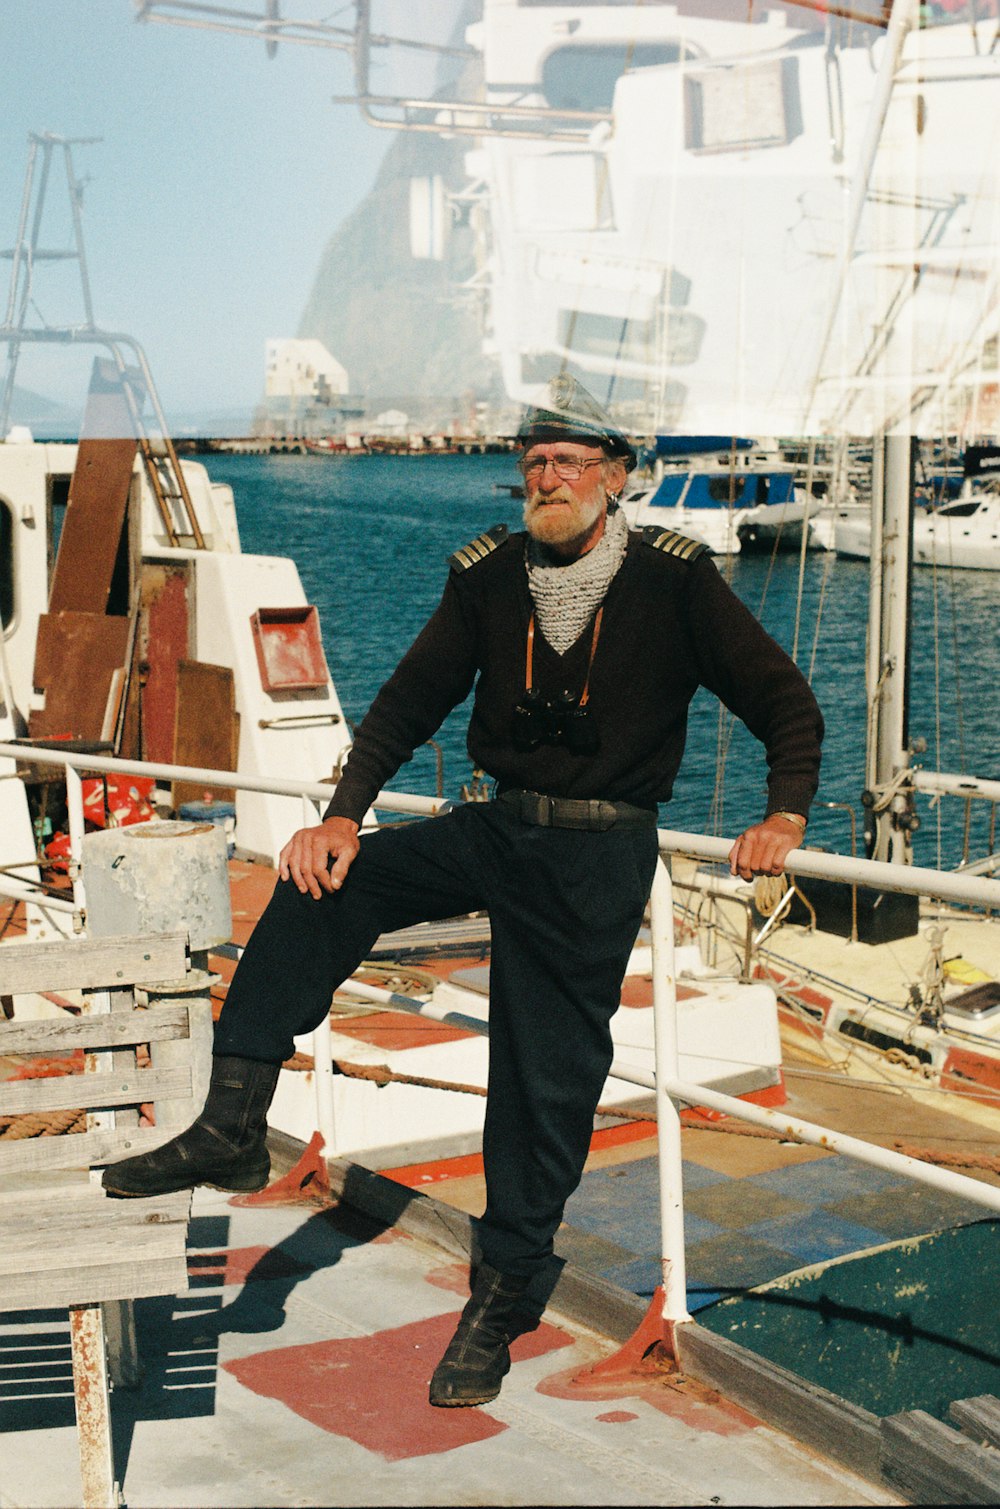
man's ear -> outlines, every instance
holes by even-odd
[[[626,485],[628,473],[623,463],[617,460],[609,459],[606,464],[604,474],[606,491],[620,497]]]

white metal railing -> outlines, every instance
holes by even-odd
[[[963,1175],[693,1083],[679,1079],[673,921],[673,890],[668,864],[657,863],[651,895],[651,913],[655,1074],[615,1058],[610,1071],[614,1077],[656,1091],[665,1326],[687,1321],[680,1114],[675,1103],[703,1106],[901,1175],[1000,1212],[1000,1190]],[[170,765],[159,765],[0,743],[0,757],[66,766],[73,860],[78,884],[83,811],[78,772],[103,770],[147,775],[159,779],[190,779],[200,784],[302,797],[305,823],[317,820],[316,800],[327,801],[332,791],[329,785]],[[1000,909],[1000,881],[970,875],[852,858],[799,848],[790,854],[785,867],[798,875],[868,885],[880,890],[925,895],[977,907]],[[331,1148],[335,1146],[330,1026],[328,1017],[313,1036],[318,1126]],[[660,854],[681,853],[706,862],[726,861],[731,845],[729,840],[660,829]],[[373,805],[383,810],[429,816],[440,814],[454,804],[418,795],[381,791]],[[397,994],[354,982],[350,986],[374,1000],[437,1016],[432,1008]],[[82,891],[74,893],[74,904],[82,904]],[[0,874],[0,894],[7,880]]]
[[[634,1070],[619,1076],[656,1091],[662,1235],[663,1319],[668,1327],[687,1320],[683,1219],[681,1122],[675,1102],[706,1107],[934,1187],[1000,1212],[1000,1190],[974,1179],[844,1134],[681,1080],[678,1073],[672,884],[668,865],[659,862],[651,892],[651,916],[656,1077]],[[959,887],[951,884],[960,877],[945,873],[795,849],[787,860],[787,868],[798,875],[869,884],[879,889],[934,895],[947,893],[951,899],[995,908],[1000,901],[1000,882],[967,878]],[[660,829],[661,854],[681,853],[706,861],[726,860],[731,844],[725,840]]]

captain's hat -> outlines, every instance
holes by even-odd
[[[577,379],[567,373],[560,373],[546,384],[538,404],[525,409],[517,435],[518,440],[526,447],[535,443],[574,439],[601,445],[609,456],[623,463],[628,472],[637,465],[637,454],[628,440]]]

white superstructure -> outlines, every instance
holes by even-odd
[[[868,433],[905,415],[925,434],[975,423],[985,371],[996,377],[998,184],[994,145],[1000,131],[1000,69],[993,6],[980,7],[980,20],[940,13],[937,24],[919,27],[917,5],[897,0],[888,26],[874,7],[871,24],[822,14],[812,5],[728,5],[538,5],[519,0],[485,0],[482,22],[467,33],[482,54],[486,99],[497,108],[534,106],[542,113],[533,139],[521,138],[497,125],[467,156],[468,180],[481,208],[485,328],[511,398],[530,401],[541,382],[565,364],[639,432],[675,428],[684,433]],[[589,120],[565,120],[570,109],[592,112]]]
[[[312,338],[269,339],[266,344],[265,396],[268,400],[277,399],[302,403],[328,402],[330,397],[347,394],[349,387],[347,371],[320,340]]]
[[[341,706],[321,653],[312,685],[269,686],[256,647],[261,613],[283,626],[287,616],[295,633],[308,618],[308,607],[296,567],[290,559],[243,554],[241,550],[233,494],[227,485],[212,483],[203,465],[186,459],[180,463],[204,540],[204,549],[171,542],[139,454],[134,465],[127,512],[132,581],[140,618],[138,631],[163,640],[167,619],[157,619],[158,605],[169,599],[170,622],[180,637],[173,649],[173,675],[180,660],[231,672],[238,733],[238,769],[244,774],[315,780],[335,775],[351,741]],[[33,713],[45,705],[33,681],[40,618],[47,612],[55,544],[77,460],[77,445],[29,443],[0,443],[0,597],[3,613],[0,737],[24,736]],[[301,800],[239,791],[236,800],[236,840],[240,849],[272,860],[302,818]],[[18,857],[27,858],[34,850],[21,781],[0,779],[0,820],[5,834],[19,834]],[[159,758],[170,764],[171,748],[160,749]]]

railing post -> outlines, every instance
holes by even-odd
[[[686,1273],[684,1239],[681,1134],[680,1113],[667,1092],[666,1084],[679,1076],[673,894],[669,862],[660,857],[657,862],[651,893],[651,925],[658,1157],[659,1168],[664,1329],[669,1333],[678,1323],[690,1320],[686,1300]]]
[[[324,1140],[326,1157],[333,1156],[336,1148],[331,1028],[328,1011],[322,1021],[314,1030],[312,1036],[316,1106],[316,1125]],[[319,810],[311,799],[303,794],[302,798],[303,822],[305,826],[315,826],[319,821]]]
[[[74,911],[73,916],[73,932],[82,932],[86,904],[84,885],[82,878],[82,846],[85,829],[85,823],[82,788],[82,780],[77,770],[67,762],[65,766],[66,789],[70,846],[70,858],[69,871],[72,882]]]

